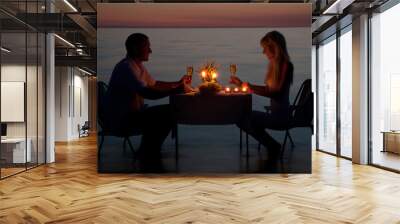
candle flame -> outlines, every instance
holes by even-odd
[[[242,87],[242,92],[247,92],[247,87]]]
[[[231,91],[230,87],[226,87],[225,90],[226,92],[230,92]]]
[[[215,79],[217,78],[217,73],[213,72],[212,74],[212,78]]]
[[[234,90],[236,92],[240,91],[239,90],[239,88],[235,87]]]
[[[206,77],[206,73],[207,72],[203,71],[202,70],[201,75],[204,79]]]

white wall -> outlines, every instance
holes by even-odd
[[[56,67],[56,83],[55,100],[56,132],[55,141],[67,141],[79,138],[78,125],[83,125],[85,121],[88,121],[88,78],[81,72],[77,69],[72,67]]]
[[[18,81],[25,82],[26,69],[25,64],[23,65],[13,64],[15,65],[2,65],[1,68],[1,80],[4,81]],[[9,122],[11,123],[7,123],[7,137],[25,137],[25,122]],[[1,108],[1,110],[6,110],[6,108]]]
[[[56,67],[55,70],[55,141],[67,141],[68,139],[69,126],[68,122],[69,118],[69,94],[68,96],[69,90],[70,79],[69,70],[67,67]]]
[[[7,65],[1,65],[1,81],[11,81],[26,82],[25,78],[28,73],[29,86],[36,86],[36,81],[33,81],[29,76],[31,74],[36,74],[36,67],[32,66],[18,65],[19,64]],[[25,137],[25,122],[7,122],[7,133],[8,137]],[[27,88],[27,103],[30,104],[30,110],[36,110],[36,92],[36,88]],[[31,127],[36,131],[36,113],[28,113],[27,118],[28,122],[35,122],[35,124],[28,124],[28,129]],[[1,108],[1,110],[7,110],[7,108]],[[28,131],[28,138],[30,133],[29,129]],[[35,102],[33,105],[31,102]]]

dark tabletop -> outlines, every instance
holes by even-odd
[[[219,93],[215,95],[200,95],[196,93],[189,94],[184,94],[174,95],[170,97],[170,102],[173,112],[178,124],[216,125],[229,124],[234,124],[241,120],[245,116],[251,112],[252,108],[252,98],[251,94],[233,93],[228,94],[226,93]]]

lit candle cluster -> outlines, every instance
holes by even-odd
[[[217,79],[219,75],[218,72],[218,67],[213,60],[205,63],[198,71],[202,81],[202,84],[199,85],[199,89],[200,93],[207,94],[220,92],[221,90],[227,93],[249,93],[250,89],[247,83],[243,83],[242,85],[238,86],[228,86],[224,88],[219,84]],[[237,71],[237,64],[230,64],[229,68],[230,70],[231,76],[235,76]],[[193,72],[193,67],[188,65],[187,70],[187,75],[191,75]]]
[[[233,87],[233,88],[228,86],[226,87],[225,88],[225,93],[248,93],[249,89],[247,85],[243,85],[240,87]]]
[[[216,82],[218,75],[219,74],[215,71],[211,71],[204,70],[202,71],[201,72],[202,81],[204,82]]]
[[[211,82],[215,83],[217,82],[218,74],[217,69],[218,71],[218,66],[216,65],[214,61],[208,61],[200,68],[200,72],[201,78],[203,83],[207,82]]]

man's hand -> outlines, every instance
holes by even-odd
[[[176,94],[189,93],[194,92],[194,91],[190,85],[184,83],[184,80],[182,80],[175,89],[174,93]]]

